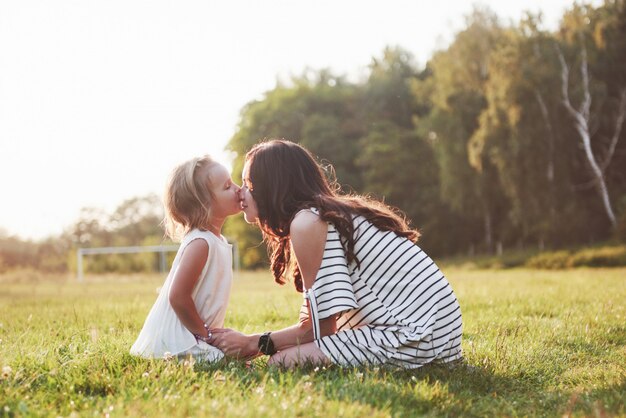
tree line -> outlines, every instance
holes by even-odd
[[[123,202],[110,214],[96,208],[83,208],[77,220],[58,236],[52,236],[41,241],[23,240],[0,231],[0,273],[10,270],[28,268],[47,272],[64,273],[75,269],[77,248],[173,244],[165,236],[161,224],[164,213],[160,198],[155,194],[128,199]],[[123,273],[158,271],[159,261],[156,254],[149,253],[143,254],[91,255],[85,258],[86,271],[93,273],[118,272]]]
[[[508,248],[556,248],[586,245],[608,239],[626,239],[626,142],[623,138],[626,113],[626,9],[624,0],[607,1],[599,7],[576,4],[566,11],[556,32],[542,29],[541,16],[529,14],[515,24],[504,25],[489,9],[476,8],[448,47],[435,53],[423,67],[416,64],[410,52],[398,47],[389,47],[371,61],[367,79],[354,83],[327,70],[309,70],[287,82],[280,82],[260,99],[248,103],[242,110],[237,130],[227,147],[237,154],[233,176],[240,177],[244,153],[263,138],[286,138],[300,143],[317,155],[323,164],[331,162],[344,191],[374,195],[403,210],[422,233],[422,245],[436,255],[492,253]],[[239,239],[243,266],[255,267],[264,263],[265,256],[258,231],[243,224],[241,218],[229,221],[228,232]]]
[[[541,16],[529,14],[515,24],[503,24],[490,9],[476,8],[448,47],[437,52],[423,65],[417,65],[409,50],[390,46],[370,62],[366,78],[355,83],[326,69],[311,70],[284,82],[243,107],[237,129],[226,147],[236,154],[232,177],[240,179],[244,153],[260,140],[280,137],[298,142],[316,154],[331,176],[333,170],[344,191],[373,195],[403,210],[422,233],[421,245],[434,255],[497,253],[509,248],[551,249],[581,246],[609,240],[626,241],[626,49],[626,0],[607,0],[598,7],[576,4],[564,13],[557,31],[542,30]],[[27,265],[47,271],[66,271],[72,268],[76,247],[162,244],[162,204],[156,195],[127,200],[110,215],[94,209],[85,209],[76,223],[59,236],[35,243],[0,234],[0,271]],[[267,256],[258,229],[246,225],[240,216],[228,220],[224,233],[239,245],[242,267],[253,268],[265,266]],[[156,267],[157,258],[147,254],[134,256],[95,256],[88,261],[88,271],[142,271]]]

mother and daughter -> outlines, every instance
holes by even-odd
[[[241,189],[232,181],[226,169],[207,157],[186,162],[175,170],[169,183],[165,199],[170,236],[182,235],[181,244],[170,272],[131,352],[142,357],[162,357],[168,352],[176,356],[191,355],[198,359],[214,361],[226,356],[250,358],[263,354],[270,355],[268,364],[289,367],[305,364],[354,366],[371,365],[391,365],[407,368],[416,368],[429,363],[447,363],[461,359],[462,318],[458,302],[450,285],[435,263],[415,244],[420,233],[409,228],[405,219],[397,210],[367,197],[341,194],[335,184],[331,184],[309,151],[290,141],[274,140],[257,144],[246,154]],[[276,282],[283,285],[290,278],[304,297],[298,324],[283,329],[248,335],[222,327],[232,279],[230,246],[220,234],[225,218],[242,210],[247,222],[259,226],[269,248],[272,273]]]

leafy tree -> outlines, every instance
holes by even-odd
[[[457,249],[453,240],[447,239],[445,229],[454,223],[452,216],[447,217],[447,222],[440,222],[443,213],[449,212],[442,204],[439,197],[439,187],[438,170],[432,147],[424,140],[418,137],[415,131],[402,128],[390,121],[378,123],[361,141],[362,151],[357,161],[364,177],[364,191],[404,211],[411,221],[413,226],[423,232],[421,243],[433,254],[449,253]]]
[[[164,238],[164,234],[163,230],[160,226],[164,216],[164,209],[160,198],[155,194],[146,195],[146,196],[130,198],[121,203],[110,217],[107,226],[108,229],[115,230],[117,236],[123,237],[124,245],[138,245],[148,237],[161,237],[161,242]]]
[[[274,89],[266,93],[263,99],[251,102],[243,108],[237,130],[227,147],[237,155],[233,165],[233,176],[237,178],[241,175],[245,153],[257,142],[264,139],[283,138],[301,143],[319,157],[322,163],[331,161],[338,177],[348,189],[360,189],[362,181],[360,173],[356,170],[354,161],[358,148],[358,139],[361,135],[359,125],[355,123],[355,87],[348,83],[341,77],[336,77],[323,70],[318,72],[308,72],[297,78],[291,79],[291,85],[278,84]],[[254,268],[263,266],[267,261],[265,245],[261,245],[262,238],[258,229],[246,225],[241,217],[228,219],[225,229],[226,233],[236,237],[241,254],[243,266]]]
[[[539,242],[542,247],[547,239],[553,244],[558,230],[557,208],[558,196],[568,189],[565,158],[557,160],[556,151],[563,148],[562,137],[558,135],[554,127],[560,114],[555,82],[557,78],[556,63],[549,35],[538,29],[540,18],[529,15],[518,27],[502,31],[503,41],[490,53],[489,78],[485,86],[486,107],[480,115],[478,128],[471,139],[471,158],[476,160],[474,164],[480,166],[485,159],[494,167],[501,182],[501,187],[508,200],[509,209],[507,218],[510,222],[505,231],[509,241],[521,243],[532,241]]]
[[[489,56],[501,40],[502,30],[495,15],[487,10],[476,9],[469,18],[467,28],[458,33],[448,49],[437,52],[428,65],[432,76],[421,83],[414,84],[414,92],[420,103],[426,100],[420,93],[428,92],[431,112],[426,116],[417,120],[418,131],[433,141],[440,172],[441,188],[441,197],[454,210],[463,214],[466,221],[474,225],[483,224],[484,247],[493,251],[495,231],[499,231],[505,220],[506,201],[500,187],[497,172],[485,154],[481,144],[472,139],[479,125],[479,116],[486,106],[485,88],[489,75]],[[470,236],[460,237],[473,246],[475,233]]]
[[[596,9],[585,5],[576,5],[564,15],[560,32],[560,44],[555,48],[560,62],[561,75],[560,80],[562,104],[569,114],[583,153],[588,179],[587,183],[596,190],[600,199],[602,209],[611,227],[615,230],[617,226],[617,218],[614,211],[611,197],[614,186],[624,191],[623,186],[610,184],[609,169],[616,151],[625,146],[619,145],[626,117],[626,82],[623,70],[626,66],[626,43],[624,39],[624,1],[607,1],[604,5]]]
[[[411,90],[412,83],[420,77],[412,55],[407,51],[398,47],[392,48],[388,47],[384,50],[381,58],[373,58],[369,67],[370,73],[366,83],[362,88],[363,93],[361,99],[362,117],[366,130],[375,129],[378,122],[390,122],[399,127],[406,129],[413,129],[413,118],[416,113],[421,113],[418,103]]]

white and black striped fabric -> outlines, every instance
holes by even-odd
[[[431,362],[446,363],[462,358],[461,348],[462,322],[460,307],[449,283],[434,262],[414,243],[389,231],[381,231],[364,218],[357,215],[354,220],[355,230],[355,253],[360,261],[360,268],[353,262],[349,266],[335,226],[329,223],[326,243],[322,263],[312,287],[306,290],[301,318],[309,314],[314,330],[315,343],[334,363],[345,366],[355,366],[388,364],[408,368],[416,368]],[[337,316],[337,334],[320,337],[319,320],[332,316]]]

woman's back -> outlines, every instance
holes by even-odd
[[[360,263],[353,262],[348,264],[338,233],[333,224],[329,223],[323,260],[312,288],[308,293],[313,311],[312,315],[320,319],[341,313],[337,320],[338,334],[320,338],[320,348],[339,363],[357,364],[368,359],[384,357],[389,362],[408,367],[416,367],[432,361],[450,361],[460,358],[460,347],[462,327],[460,308],[451,287],[435,263],[413,242],[390,231],[382,231],[361,216],[356,216],[353,221],[355,228],[354,236],[355,240],[354,252]],[[357,343],[358,347],[344,346],[348,342]]]

